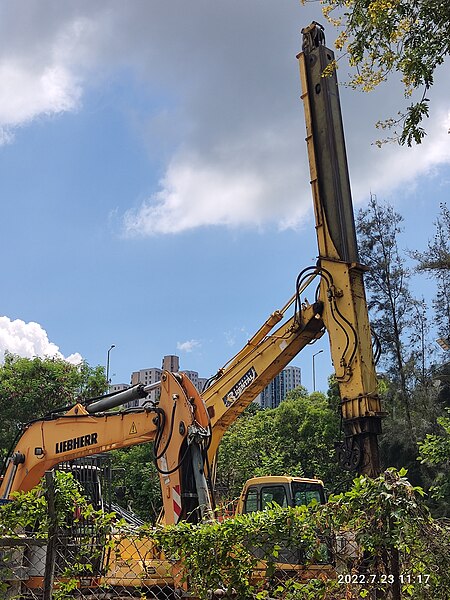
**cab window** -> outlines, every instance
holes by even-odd
[[[253,488],[253,490],[251,487],[247,493],[244,506],[244,513],[250,513],[254,512],[258,510],[258,494],[257,489]]]
[[[284,486],[271,486],[269,487],[263,487],[261,490],[261,509],[264,510],[269,503],[275,503],[284,508],[288,507],[286,492]]]
[[[314,499],[317,503],[321,504],[325,502],[324,492],[323,489],[320,485],[308,483],[303,483],[299,484],[294,484],[293,488],[294,494],[294,506],[309,505]]]

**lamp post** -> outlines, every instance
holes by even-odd
[[[113,348],[115,348],[115,346],[113,343],[108,350],[107,353],[106,375],[106,377],[108,389],[107,391],[109,392],[109,382],[110,384],[109,377],[110,357],[110,353]]]
[[[313,391],[316,391],[315,378],[315,357],[319,354],[323,352],[323,349],[313,354],[312,359],[312,373],[313,387]]]

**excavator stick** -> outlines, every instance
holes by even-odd
[[[377,391],[377,379],[372,349],[371,334],[363,278],[365,267],[359,263],[356,233],[352,202],[337,78],[333,51],[326,47],[323,29],[319,24],[313,23],[303,30],[303,51],[298,55],[307,133],[307,144],[319,255],[317,266],[322,278],[320,297],[324,303],[323,321],[329,334],[331,355],[340,390],[344,440],[337,448],[341,465],[347,469],[374,476],[381,472],[377,437],[381,432],[381,420],[385,414],[382,410]]]

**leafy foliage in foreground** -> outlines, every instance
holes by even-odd
[[[327,505],[283,509],[275,505],[261,513],[239,516],[224,522],[195,525],[184,523],[158,530],[153,534],[168,556],[182,563],[190,589],[201,599],[206,599],[211,590],[224,589],[228,595],[234,590],[237,599],[264,598],[306,599],[311,598],[365,598],[376,588],[380,597],[388,598],[395,593],[420,600],[431,597],[444,600],[450,585],[450,527],[433,519],[423,503],[421,489],[412,487],[406,479],[404,471],[389,470],[375,480],[365,477],[356,478],[352,489],[344,494],[333,497]],[[329,544],[335,548],[336,578],[323,566],[322,578],[302,581],[299,576],[277,578],[277,563],[282,562],[281,553],[286,546],[299,548],[305,565],[311,565],[326,561]],[[354,541],[350,551],[336,552],[336,539],[346,537]],[[255,576],[255,569],[260,571],[260,577]],[[263,558],[266,565],[261,572]],[[359,578],[351,579],[357,573]]]
[[[53,591],[53,600],[64,600],[70,597],[70,592],[78,587],[80,577],[92,572],[92,565],[102,557],[105,547],[114,550],[119,542],[111,536],[112,526],[119,527],[124,523],[116,519],[116,514],[96,511],[83,495],[79,484],[70,472],[54,471],[53,492],[57,534],[67,540],[73,535],[75,550],[67,560],[65,566],[59,576],[58,586]],[[53,517],[48,508],[48,492],[44,481],[37,486],[28,492],[13,492],[11,501],[0,505],[0,537],[19,541],[24,536],[49,541],[50,521]],[[8,584],[3,581],[3,574],[8,571],[8,562],[10,558],[3,548],[0,570],[0,593],[8,594]],[[82,523],[89,523],[91,537],[81,538],[74,533],[73,528]],[[91,544],[96,539],[96,545]]]
[[[215,522],[196,525],[186,523],[165,527],[144,526],[138,537],[154,539],[174,565],[175,571],[181,574],[190,592],[201,599],[211,598],[211,590],[220,590],[238,600],[278,598],[288,600],[340,600],[344,598],[368,598],[375,588],[382,598],[446,599],[450,583],[450,526],[432,518],[423,503],[422,490],[411,486],[402,471],[389,470],[377,479],[358,477],[349,492],[332,497],[327,505],[314,505],[283,509],[274,504],[263,512],[244,515],[219,523]],[[55,495],[59,525],[64,531],[69,520],[74,518],[74,507],[79,508],[74,519],[89,519],[95,535],[103,536],[102,544],[117,552],[119,547],[121,523],[115,522],[112,530],[112,516],[95,512],[81,496],[77,484],[68,473],[57,473]],[[18,528],[30,526],[34,519],[43,520],[38,534],[46,537],[46,503],[44,490],[42,486],[29,493],[18,493],[12,502],[0,508],[1,535],[19,535]],[[88,542],[85,547],[81,546],[77,555],[62,575],[63,579],[53,597],[58,600],[68,598],[92,562],[92,545]],[[302,569],[316,564],[316,576],[304,578],[287,563],[287,550],[296,551]],[[342,540],[350,541],[344,548]],[[331,555],[336,564],[330,564]]]
[[[450,475],[449,471],[450,459],[450,409],[447,409],[448,416],[439,417],[437,420],[441,428],[441,432],[434,434],[428,434],[425,438],[419,445],[420,458],[421,462],[430,465],[436,465],[437,471],[433,484],[430,489],[432,496],[438,500],[447,502],[450,497]]]

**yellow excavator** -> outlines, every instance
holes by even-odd
[[[32,489],[47,471],[61,462],[144,443],[153,442],[155,464],[159,472],[163,503],[163,523],[175,524],[181,520],[196,522],[214,518],[213,492],[217,450],[224,433],[272,379],[307,345],[328,333],[332,360],[340,392],[343,436],[337,447],[338,459],[343,468],[372,476],[379,474],[380,464],[377,438],[381,431],[382,410],[377,392],[377,381],[363,277],[365,269],[359,262],[336,72],[329,68],[334,59],[333,52],[325,46],[323,28],[315,22],[303,30],[303,49],[298,56],[306,124],[308,152],[318,245],[317,264],[304,268],[297,278],[294,294],[284,307],[274,312],[239,353],[218,371],[201,395],[185,374],[165,371],[160,382],[147,386],[139,385],[121,392],[64,408],[26,426],[7,462],[0,488],[0,498],[7,499],[14,491]],[[123,557],[116,556],[106,575],[109,585],[150,587],[171,584],[170,565],[157,552],[149,539],[139,548],[123,550]],[[238,505],[239,513],[265,508],[262,498],[274,498],[276,490],[285,494],[281,504],[296,505],[314,497],[323,503],[325,499],[322,481],[285,477],[269,477],[247,482]],[[161,389],[159,403],[145,402],[146,395],[157,386]],[[140,407],[111,411],[138,398],[145,403]],[[135,560],[139,566],[130,575],[129,560]],[[38,587],[43,581],[37,577],[31,583]],[[313,302],[306,301],[307,289]]]

